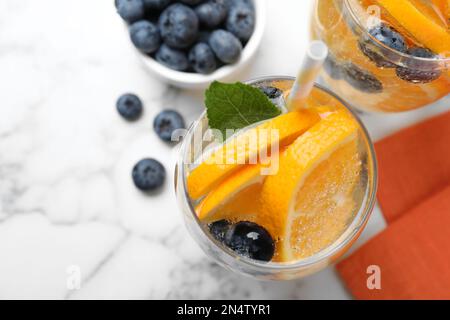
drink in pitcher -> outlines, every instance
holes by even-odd
[[[422,107],[434,102],[450,93],[450,1],[443,0],[316,0],[313,12],[311,32],[313,39],[320,39],[326,43],[330,50],[322,75],[325,84],[354,107],[369,111],[393,112],[406,111]]]

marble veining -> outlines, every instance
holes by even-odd
[[[206,258],[185,230],[173,191],[173,169],[177,154],[177,148],[163,144],[152,131],[152,121],[155,114],[164,108],[178,109],[190,123],[202,113],[202,93],[185,91],[170,87],[151,77],[134,54],[120,19],[116,15],[112,1],[2,0],[0,7],[0,298],[88,299],[123,298],[147,299],[160,298],[244,299],[271,298],[277,299],[350,298],[331,267],[305,280],[279,283],[258,281],[241,277],[223,269]],[[246,78],[277,74],[294,75],[307,39],[308,14],[311,1],[282,0],[267,2],[270,14],[264,42]],[[143,157],[155,157],[165,164],[168,173],[167,182],[162,191],[152,196],[142,194],[134,188],[130,176],[132,165]],[[373,137],[377,139],[411,123],[445,110],[444,101],[428,109],[396,116],[362,115]],[[115,99],[124,92],[134,92],[141,96],[145,104],[145,114],[138,122],[130,124],[122,120],[115,111]],[[377,208],[359,244],[365,241],[385,226],[380,212]],[[73,266],[79,269],[81,276],[80,289],[68,286]]]

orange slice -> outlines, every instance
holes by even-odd
[[[439,54],[445,54],[450,52],[450,33],[444,28],[428,17],[422,12],[409,0],[377,0],[379,4],[383,6],[409,33],[425,46]]]
[[[437,8],[444,17],[446,19],[447,23],[450,23],[450,1],[448,0],[431,0],[432,4]]]
[[[448,28],[448,22],[445,18],[442,11],[435,4],[430,1],[426,0],[410,0],[416,8],[437,24],[444,28]]]
[[[361,170],[361,162],[359,158],[357,146],[357,136],[358,126],[354,119],[345,111],[339,111],[322,120],[291,144],[279,158],[279,172],[275,175],[267,176],[263,184],[260,198],[261,206],[259,211],[258,222],[265,227],[278,242],[277,247],[278,260],[283,261],[291,261],[311,256],[333,242],[343,231],[348,222],[352,217],[354,204],[352,194],[357,184]]]
[[[265,177],[261,174],[262,166],[260,165],[246,165],[245,167],[237,171],[230,176],[217,187],[209,193],[196,209],[199,220],[210,220],[213,215],[220,209],[229,203],[235,203],[234,198],[245,190],[257,184],[261,185]],[[222,219],[229,219],[231,218],[227,212],[226,216],[222,215],[215,220]],[[236,214],[236,210],[233,210],[232,214]],[[233,207],[239,207],[239,205],[235,206]]]
[[[231,174],[244,165],[249,163],[251,159],[261,160],[261,153],[268,154],[276,146],[282,147],[289,144],[320,120],[320,116],[316,112],[307,110],[302,110],[297,112],[290,112],[264,122],[256,127],[247,130],[231,139],[216,150],[204,161],[190,173],[187,179],[187,186],[189,194],[192,199],[196,200],[205,195]]]

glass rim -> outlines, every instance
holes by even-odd
[[[349,0],[344,0],[344,5],[350,16],[353,21],[361,32],[372,40],[373,44],[380,48],[387,51],[395,57],[396,56],[401,60],[407,59],[409,60],[435,64],[444,62],[443,68],[446,68],[446,64],[450,62],[450,57],[445,57],[438,55],[434,58],[429,58],[417,57],[410,54],[401,52],[390,47],[384,44],[374,37],[369,32],[362,22],[358,17],[358,15],[355,11]]]
[[[224,253],[231,258],[251,268],[265,272],[270,271],[289,271],[303,269],[316,265],[333,257],[335,253],[339,252],[348,246],[352,244],[352,242],[364,228],[376,203],[376,195],[378,184],[378,166],[373,143],[366,128],[360,119],[347,103],[331,91],[319,84],[315,83],[314,87],[330,95],[343,105],[348,112],[350,112],[358,124],[368,145],[368,157],[370,157],[373,169],[373,178],[371,183],[368,188],[370,192],[366,192],[361,206],[358,212],[342,234],[330,245],[309,257],[291,262],[266,262],[255,260],[239,255],[229,248],[220,244],[211,234],[200,221],[192,204],[188,193],[184,160],[190,144],[189,142],[195,129],[206,115],[206,111],[195,121],[191,125],[188,130],[187,134],[184,138],[180,150],[181,155],[177,163],[177,167],[180,172],[182,179],[182,184],[183,197],[189,208],[190,213],[193,217],[197,225],[212,244],[217,247]],[[295,78],[290,76],[269,76],[265,77],[258,77],[244,82],[250,84],[267,81],[278,81],[282,80],[295,81]]]

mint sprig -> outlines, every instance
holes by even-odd
[[[207,110],[207,115],[210,127],[221,131],[223,137],[226,137],[226,130],[229,129],[235,130],[244,128],[252,124],[275,117],[281,114],[281,110],[273,104],[263,92],[256,88],[239,82],[232,84],[228,84],[215,81],[210,85],[205,94],[205,102]]]

